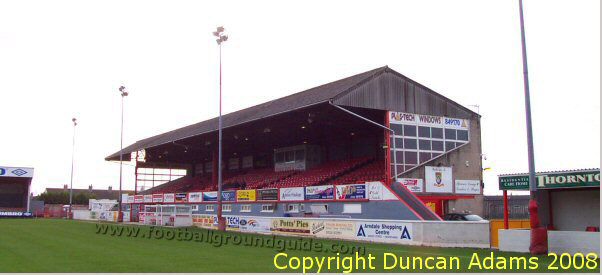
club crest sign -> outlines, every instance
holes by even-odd
[[[453,193],[453,188],[452,167],[441,167],[425,166],[425,172],[426,192],[437,193]]]
[[[436,172],[435,173],[435,186],[438,187],[442,187],[445,185],[442,182],[442,172],[438,172],[440,171]]]

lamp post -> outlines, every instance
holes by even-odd
[[[530,198],[529,207],[531,231],[530,252],[533,254],[542,254],[547,253],[547,233],[546,229],[541,227],[540,224],[538,214],[538,206],[536,196],[536,183],[534,157],[531,109],[527,59],[523,9],[523,1],[519,0],[521,39],[522,58],[524,89],[525,101],[526,123],[528,150],[529,182]]]
[[[216,41],[219,47],[219,107],[218,130],[218,161],[217,165],[218,169],[218,192],[217,196],[218,208],[217,214],[218,218],[218,229],[221,231],[225,231],[226,226],[225,221],[222,216],[222,165],[221,167],[222,159],[222,46],[223,42],[227,41],[228,36],[224,34],[225,28],[222,26],[216,28],[216,31],[212,34],[217,37]]]
[[[124,86],[120,86],[119,90],[121,94],[121,123],[120,146],[120,159],[119,180],[119,184],[118,203],[119,201],[118,208],[119,206],[118,213],[118,221],[121,222],[123,221],[122,204],[122,178],[123,156],[123,135],[124,113],[124,98],[129,95]]]
[[[75,131],[77,123],[77,119],[76,118],[72,118],[73,125],[72,146],[72,152],[71,169],[70,182],[69,203],[69,217],[67,218],[71,219],[72,217],[72,204],[73,190],[73,186],[74,164],[74,160],[75,140]]]

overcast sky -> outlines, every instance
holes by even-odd
[[[0,116],[2,123],[0,134],[0,165],[35,167],[33,192],[37,194],[47,187],[59,187],[70,182],[72,116],[78,117],[74,187],[85,188],[90,184],[97,188],[118,187],[119,166],[103,159],[119,149],[120,106],[119,85],[125,85],[131,93],[126,99],[124,144],[128,145],[140,139],[213,117],[218,114],[218,48],[211,32],[219,25],[224,25],[231,38],[224,47],[224,110],[230,112],[385,65],[466,106],[478,104],[482,115],[482,143],[487,159],[483,166],[493,168],[485,173],[485,194],[497,192],[497,174],[528,171],[518,9],[518,1],[306,1],[48,1],[0,1]],[[525,0],[525,16],[535,143],[536,167],[537,171],[600,167],[600,4],[598,0],[582,1]],[[133,166],[125,166],[124,189],[134,189]]]

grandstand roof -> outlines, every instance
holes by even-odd
[[[388,66],[378,68],[277,99],[234,112],[223,115],[223,128],[231,127],[315,105],[329,102],[336,105],[340,105],[374,109],[399,111],[465,118],[474,117],[479,115],[455,102],[404,76],[388,67]],[[218,130],[218,117],[214,118],[140,140],[123,149],[124,158],[129,159],[129,154],[142,149],[146,149]],[[410,106],[405,101],[415,102],[420,96],[428,98],[422,106]],[[105,158],[107,160],[116,160],[119,156],[119,151]]]

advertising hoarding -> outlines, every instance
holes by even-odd
[[[467,119],[449,118],[445,117],[443,121],[444,127],[450,129],[448,128],[463,129],[468,129],[469,127],[469,122]]]
[[[202,202],[202,192],[190,192],[188,196],[189,196],[188,199],[189,202]]]
[[[481,184],[480,180],[456,180],[455,183],[455,193],[458,194],[480,194],[481,192]]]
[[[273,219],[271,229],[272,231],[292,233],[303,234],[310,234],[311,229],[309,220],[293,219]]]
[[[144,195],[144,203],[151,203],[153,202],[153,198],[152,194],[146,194],[148,195]]]
[[[100,211],[98,215],[98,220],[115,222],[117,221],[118,213],[118,211]]]
[[[397,112],[390,111],[389,113],[390,117],[390,122],[393,123],[405,123],[416,124],[417,122],[417,116],[418,115],[409,113]]]
[[[163,202],[163,194],[152,194],[152,202],[156,203],[160,203]]]
[[[369,182],[365,184],[369,185],[368,186],[368,199],[371,200],[383,200],[383,187],[381,183],[379,182]]]
[[[236,193],[236,200],[239,201],[255,201],[256,199],[256,190],[237,190]]]
[[[163,202],[166,203],[171,203],[175,202],[175,194],[171,193],[167,193],[162,195],[164,196],[163,198]]]
[[[262,233],[270,232],[271,222],[271,220],[267,218],[253,217],[241,217],[239,221],[239,227],[241,231],[248,232],[264,232]]]
[[[423,115],[418,115],[418,125],[425,126],[437,126],[442,127],[443,125],[444,118],[439,116]]]
[[[134,203],[143,203],[144,201],[144,195],[135,195],[134,198]]]
[[[355,229],[355,221],[340,221],[332,220],[334,221],[324,220],[316,220],[311,222],[311,234],[319,237],[332,238],[353,238],[356,232]]]
[[[305,188],[303,187],[293,187],[291,188],[281,188],[280,191],[280,200],[283,201],[301,201],[305,199]]]
[[[398,183],[399,182],[411,191],[414,192],[423,192],[423,180],[421,179],[405,178],[402,178],[398,179]]]
[[[351,184],[349,185],[337,185],[336,188],[336,199],[339,200],[362,199],[366,199],[366,188],[365,184]]]
[[[222,197],[222,201],[225,202],[232,202],[236,201],[236,191],[222,191],[221,193]]]
[[[278,189],[274,188],[272,189],[263,189],[257,190],[257,200],[262,201],[274,201],[278,200]]]
[[[402,242],[412,242],[412,223],[383,222],[379,222],[359,221],[356,224],[356,233],[357,239],[362,240],[377,240],[381,241]]]
[[[194,214],[192,215],[193,225],[205,228],[212,228],[217,226],[217,220],[216,216],[212,215]]]
[[[332,185],[326,185],[324,186],[309,186],[305,187],[305,199],[308,200],[323,200],[334,199],[334,186]]]
[[[176,203],[184,203],[188,202],[188,200],[187,193],[176,193],[174,197]]]
[[[217,201],[217,192],[213,191],[211,192],[203,192],[202,199],[202,201],[206,202],[210,202]]]
[[[227,227],[233,229],[237,230],[239,227],[240,217],[236,216],[225,216],[226,222]]]

